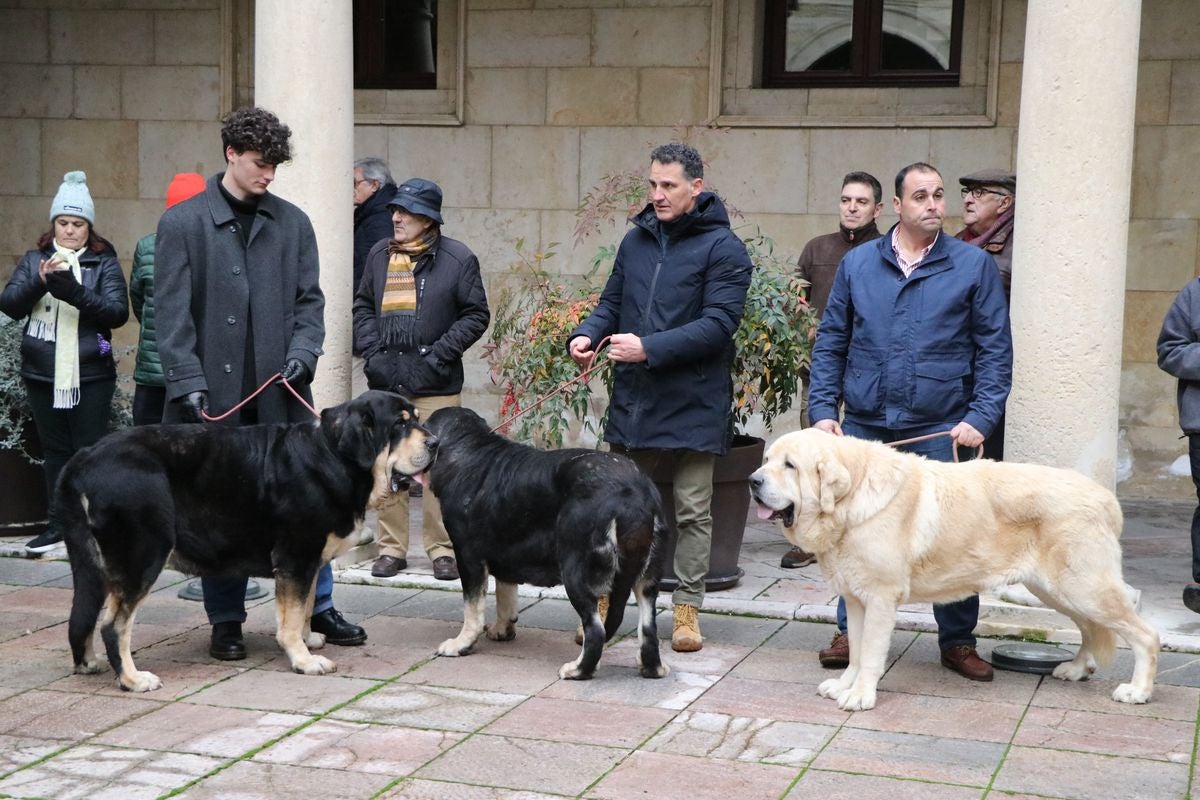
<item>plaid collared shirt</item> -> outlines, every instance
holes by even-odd
[[[892,231],[891,242],[892,249],[903,272],[906,278],[910,277],[912,273],[922,262],[936,244],[940,235],[940,231],[936,234],[932,242],[918,253],[917,257],[913,261],[908,261],[903,254],[898,242],[899,225]]]

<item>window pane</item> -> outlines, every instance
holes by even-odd
[[[813,70],[847,70],[851,69],[853,26],[853,0],[793,0],[788,4],[786,36],[786,55],[785,68],[789,73]]]
[[[417,75],[432,75],[436,73],[436,49],[434,35],[437,0],[387,0],[384,10],[385,47],[384,54],[384,71],[390,75],[405,73]]]
[[[882,23],[882,42],[881,65],[884,70],[948,70],[950,66],[953,8],[953,0],[884,0]]]

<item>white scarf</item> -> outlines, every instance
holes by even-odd
[[[55,344],[53,407],[59,409],[72,408],[78,404],[80,397],[79,341],[78,336],[79,312],[77,308],[47,293],[31,314],[27,333],[35,338]],[[86,246],[76,251],[63,247],[55,239],[53,243],[55,252],[70,269],[76,280],[82,284],[80,265],[78,257],[86,251]]]

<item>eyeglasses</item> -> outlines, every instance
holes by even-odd
[[[981,199],[984,194],[993,194],[1002,197],[1007,197],[1012,196],[1006,193],[979,186],[974,187],[964,187],[960,189],[960,194],[964,199],[968,194],[972,195],[976,200]]]

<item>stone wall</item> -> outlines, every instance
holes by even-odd
[[[356,93],[356,110],[375,123],[356,127],[355,154],[388,158],[397,179],[418,175],[439,181],[446,193],[446,234],[464,240],[479,254],[493,295],[509,282],[514,241],[562,243],[555,261],[563,272],[583,272],[599,240],[571,247],[576,207],[603,175],[643,168],[652,145],[686,134],[709,160],[709,181],[744,214],[742,225],[762,227],[785,253],[796,254],[810,237],[834,229],[841,175],[862,168],[881,178],[887,196],[897,167],[924,159],[943,169],[949,191],[947,230],[960,228],[955,177],[982,167],[1015,165],[1026,0],[971,0],[996,30],[993,122],[846,127],[738,126],[709,131],[714,31],[735,35],[714,19],[714,1],[727,19],[753,19],[752,0],[458,0],[466,4],[461,124],[378,125],[378,94]],[[98,209],[98,229],[115,242],[126,264],[138,237],[154,230],[167,183],[174,172],[220,170],[219,119],[231,86],[249,85],[246,30],[232,31],[235,19],[248,17],[245,0],[82,0],[70,3],[26,1],[0,11],[0,138],[9,149],[0,166],[0,279],[45,227],[49,200],[67,169],[86,169]],[[1154,340],[1165,309],[1180,286],[1197,274],[1200,216],[1200,19],[1189,0],[1144,0],[1126,312],[1122,420],[1142,473],[1150,474],[1183,450],[1175,426],[1172,383],[1154,364]],[[813,90],[809,108],[853,107],[866,113],[881,102],[878,90]],[[468,355],[468,403],[493,416],[498,405],[482,363]],[[1063,186],[1063,214],[1086,213],[1087,199]],[[452,97],[455,81],[439,78],[439,97]],[[137,338],[132,324],[119,337],[128,344]],[[599,239],[616,242],[621,232],[615,228]],[[895,220],[886,200],[883,226]],[[303,168],[302,146],[293,167]]]

